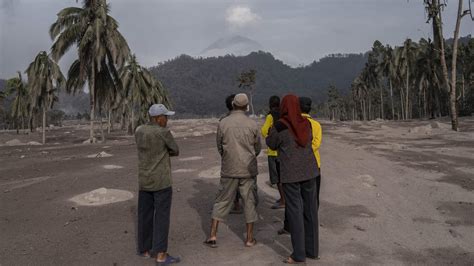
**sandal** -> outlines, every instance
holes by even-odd
[[[306,262],[304,261],[296,261],[290,257],[286,258],[288,259],[283,260],[283,263],[288,264],[306,264]]]
[[[151,254],[147,251],[142,253],[137,253],[137,255],[143,258],[152,258]]]
[[[209,239],[205,241],[202,243],[209,247],[213,248],[217,248],[218,247],[217,244],[216,240],[209,240]]]
[[[168,255],[164,261],[156,261],[156,266],[163,266],[178,263],[180,262],[180,258],[179,257],[175,257]]]
[[[254,238],[251,243],[247,242],[245,243],[245,247],[252,247],[256,245],[257,244],[257,240]]]

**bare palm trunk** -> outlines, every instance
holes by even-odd
[[[380,94],[381,104],[380,109],[381,107],[380,113],[381,117],[379,118],[384,119],[384,109],[383,94],[383,87],[381,87],[380,90]]]
[[[465,80],[464,75],[465,74],[461,75],[461,82],[462,86],[461,95],[462,107],[464,110],[465,104]]]
[[[371,108],[372,110],[371,104],[371,100],[369,97],[368,102],[368,119],[369,121],[372,120],[372,114],[371,110],[372,112]]]
[[[101,139],[102,143],[105,143],[105,135],[103,125],[103,117],[104,116],[100,115],[100,123]]]
[[[95,70],[94,63],[92,63],[91,69],[92,67],[91,73],[89,91],[90,89],[90,143],[95,143],[94,132],[95,109]]]
[[[404,99],[404,95],[403,88],[400,88],[400,100],[401,110],[401,114],[402,120],[405,120],[406,118],[405,112]]]
[[[392,81],[393,80],[389,79],[390,91],[391,104],[392,114],[392,120],[395,120],[395,113],[394,109],[393,96],[393,88]]]
[[[407,61],[406,78],[406,96],[405,94],[406,99],[405,108],[405,115],[406,119],[411,119],[410,114],[409,107],[410,109],[409,98],[409,65]]]
[[[253,89],[251,89],[250,92],[250,104],[252,115],[255,116],[255,114],[253,102]]]
[[[109,135],[111,132],[112,125],[112,121],[111,117],[112,113],[110,109],[110,106],[108,112],[108,118],[107,116],[108,120],[108,127],[107,131]]]
[[[452,56],[452,66],[450,90],[450,108],[452,128],[454,131],[458,131],[458,116],[457,112],[456,89],[457,74],[456,69],[457,61],[458,45],[459,33],[463,10],[463,0],[459,0],[457,17],[456,26],[454,33],[453,53]]]
[[[135,124],[135,112],[133,104],[132,103],[131,114],[131,128],[129,132],[130,135],[132,135],[134,130]]]
[[[427,118],[428,116],[428,105],[426,93],[427,87],[425,86],[423,90],[423,101],[424,117]]]
[[[42,122],[42,143],[45,144],[46,142],[45,132],[46,122],[46,108],[44,107],[43,106]]]

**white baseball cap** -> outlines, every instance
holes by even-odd
[[[171,116],[175,114],[175,112],[174,111],[170,111],[162,104],[153,104],[149,109],[149,115],[152,117],[163,115],[167,116]]]

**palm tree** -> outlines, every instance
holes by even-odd
[[[137,61],[135,55],[132,55],[128,61],[127,65],[120,70],[120,78],[123,87],[122,98],[132,116],[130,118],[132,133],[136,126],[135,121],[135,111],[139,109],[139,122],[143,123],[145,120],[148,108],[151,104],[158,103],[162,103],[169,107],[170,103],[166,92],[160,82],[155,79],[148,70],[140,65]]]
[[[23,81],[21,73],[19,71],[17,72],[18,76],[7,81],[6,90],[7,94],[14,94],[15,96],[11,107],[12,117],[16,119],[16,126],[17,134],[19,134],[19,127],[20,123],[19,121],[21,118],[22,128],[25,129],[25,119],[28,115],[29,109],[29,104],[28,91],[27,87]]]
[[[405,95],[405,99],[402,99],[402,103],[404,100],[404,105],[405,109],[404,113],[405,115],[405,119],[411,118],[410,91],[411,82],[412,82],[410,75],[416,59],[417,53],[417,44],[412,41],[411,39],[407,39],[404,43],[404,45],[399,49],[398,53],[397,64],[399,68],[400,73],[405,76],[405,88],[406,90]]]
[[[130,54],[130,50],[125,39],[118,30],[118,24],[116,20],[108,14],[111,9],[105,0],[84,0],[82,8],[76,7],[65,8],[59,12],[56,22],[51,25],[50,32],[51,38],[55,41],[51,49],[54,60],[59,60],[71,46],[76,45],[78,49],[78,59],[72,64],[68,73],[68,82],[67,87],[68,91],[76,91],[82,89],[87,80],[90,96],[90,141],[95,142],[94,131],[95,108],[97,104],[98,96],[109,95],[103,90],[118,90],[117,82],[119,78],[117,69],[121,68]]]
[[[395,62],[394,49],[388,45],[384,49],[383,53],[383,57],[379,65],[380,70],[382,74],[382,76],[384,76],[388,82],[389,87],[390,91],[391,111],[392,115],[392,119],[395,119],[395,111],[393,97],[393,90],[394,80],[396,79],[397,73],[397,68],[395,64]]]
[[[250,101],[250,105],[253,117],[255,115],[253,103],[253,96],[255,88],[256,78],[256,70],[251,69],[250,71],[246,72],[245,71],[241,73],[238,79],[239,83],[239,88],[243,87],[245,89],[249,90]]]
[[[55,102],[58,100],[57,93],[60,88],[64,87],[65,83],[65,79],[58,65],[49,57],[45,51],[41,51],[35,58],[33,62],[29,66],[26,71],[28,77],[32,107],[33,110],[42,110],[42,141],[44,145],[46,141],[45,137],[46,115],[47,110],[52,108]]]

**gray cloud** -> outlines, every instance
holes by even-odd
[[[401,44],[406,37],[417,39],[431,36],[431,27],[427,24],[423,6],[419,1],[367,0],[321,0],[315,1],[305,0],[250,0],[246,1],[226,0],[109,0],[112,15],[120,22],[120,30],[143,65],[150,66],[182,54],[196,55],[211,43],[220,38],[236,34],[248,37],[262,44],[265,49],[273,53],[279,58],[294,65],[309,63],[331,53],[346,52],[363,52],[369,50],[375,39],[394,45]],[[13,75],[16,70],[24,70],[38,52],[44,50],[49,51],[51,43],[48,33],[49,26],[55,21],[57,12],[65,7],[81,5],[74,0],[0,0],[0,78],[7,78]],[[239,27],[229,27],[229,10],[237,6],[248,8],[241,16],[235,16],[248,22]],[[456,3],[450,1],[444,16],[447,37],[453,33]],[[474,23],[466,19],[462,25],[462,35],[474,34]],[[70,51],[60,63],[65,72],[75,56],[74,51]]]

